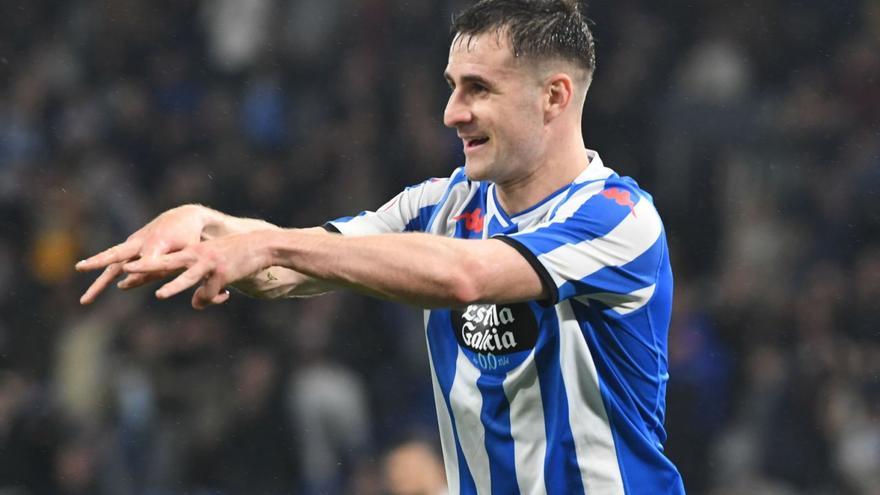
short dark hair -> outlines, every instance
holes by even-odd
[[[581,12],[578,0],[480,0],[452,17],[451,35],[478,35],[493,31],[506,33],[515,56],[558,58],[572,63],[586,71],[589,79],[595,70],[596,62],[594,39],[587,20]]]

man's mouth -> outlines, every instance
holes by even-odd
[[[479,137],[481,138],[465,139],[465,149],[473,149],[482,145],[489,141],[489,137]]]

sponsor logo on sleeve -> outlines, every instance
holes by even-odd
[[[605,197],[614,201],[619,205],[628,207],[633,216],[636,217],[635,208],[634,210],[635,204],[631,197],[631,193],[629,191],[615,187],[611,187],[602,191],[601,194]]]

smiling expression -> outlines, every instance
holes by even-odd
[[[532,68],[514,57],[505,35],[488,34],[458,36],[452,41],[448,63],[444,75],[452,90],[444,114],[444,124],[455,129],[462,140],[466,160],[465,165],[466,175],[473,180],[488,180],[498,183],[513,181],[539,167],[539,158],[543,153],[544,114],[542,108],[542,81]]]

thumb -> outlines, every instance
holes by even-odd
[[[217,305],[224,303],[232,296],[228,290],[223,290],[216,296],[212,299],[211,303]]]
[[[228,290],[223,290],[212,298],[209,301],[206,296],[207,290],[204,286],[200,286],[194,293],[192,297],[191,304],[193,308],[201,310],[213,305],[217,305],[225,303],[230,298],[230,294]]]

